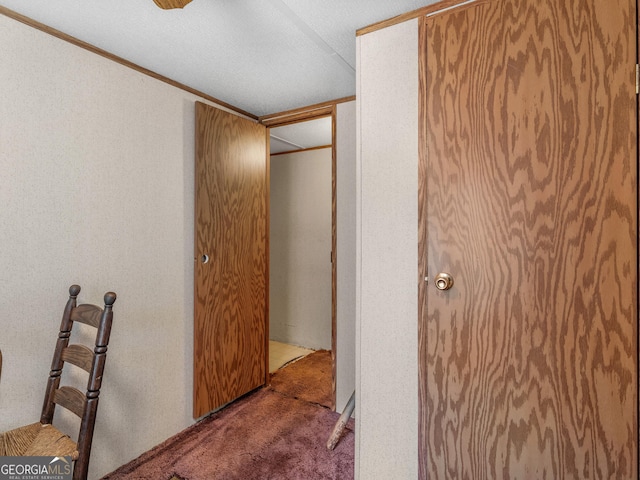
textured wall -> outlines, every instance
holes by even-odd
[[[270,339],[316,349],[331,349],[331,168],[332,152],[330,148],[271,156],[270,219],[270,321]]]
[[[418,477],[417,447],[418,443],[417,286],[418,99],[418,20],[412,20],[358,38],[358,73],[357,92],[358,114],[358,256],[356,337],[357,353],[357,401],[356,410],[357,466],[358,478],[365,480],[398,478],[408,480]]]
[[[336,410],[342,412],[355,387],[355,363],[356,255],[356,101],[337,104],[336,135],[336,147],[337,163],[336,167],[337,225],[337,332],[336,359],[337,367],[336,390]]]
[[[108,472],[192,423],[193,209],[194,101],[200,99],[0,15],[0,229],[0,346],[4,359],[0,395],[0,431],[38,420],[56,334],[70,283],[82,285],[81,302],[100,303],[106,290],[117,291],[114,322],[94,440],[90,479]]]
[[[38,419],[58,326],[70,283],[81,283],[80,302],[101,303],[105,290],[117,291],[114,324],[94,439],[90,479],[109,472],[192,423],[193,217],[194,102],[202,99],[141,74],[0,15],[0,211],[0,348],[4,358],[0,392],[0,432]],[[341,332],[353,331],[353,319],[342,322],[338,312],[338,409],[340,405],[340,379],[348,379],[355,367],[346,355],[354,343],[343,336],[346,346],[341,347]],[[339,108],[338,129],[349,128],[342,141],[353,142],[353,118],[342,122]],[[348,396],[354,385],[347,380],[341,397]]]

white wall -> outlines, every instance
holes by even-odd
[[[408,480],[418,477],[418,419],[417,270],[418,114],[418,19],[389,27],[357,38],[357,87],[358,121],[357,250],[356,379],[356,477],[365,480],[394,478]]]
[[[337,325],[336,354],[337,373],[336,384],[336,410],[342,412],[355,388],[355,326],[356,304],[356,101],[337,104],[336,120],[336,195],[337,206],[336,210],[337,250],[337,276],[336,321]]]
[[[0,431],[38,420],[61,314],[72,282],[82,285],[79,301],[100,304],[107,289],[117,292],[112,333],[94,439],[89,478],[97,478],[123,464],[192,423],[193,212],[194,182],[194,102],[201,99],[0,15],[0,217],[0,346],[4,359],[0,391]]]
[[[271,156],[270,217],[270,316],[269,339],[315,349],[331,349],[331,328],[332,284],[330,254],[332,246],[332,149],[327,148],[288,154]]]

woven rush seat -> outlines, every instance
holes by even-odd
[[[78,456],[77,444],[67,435],[61,432],[50,424],[35,423],[11,430],[1,435],[0,444],[0,456],[70,456],[73,460],[77,460]]]

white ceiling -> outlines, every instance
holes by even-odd
[[[270,153],[281,153],[322,146],[332,145],[332,117],[324,117],[318,119],[295,123],[270,129]]]
[[[0,0],[1,5],[44,24],[257,116],[275,113],[355,95],[355,30],[432,3],[436,0],[194,0],[183,9],[161,10],[150,0]]]

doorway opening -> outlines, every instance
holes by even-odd
[[[332,408],[335,408],[336,269],[335,258],[336,231],[335,224],[335,166],[334,107],[327,112],[311,112],[310,117],[298,118],[272,125],[268,130],[270,140],[269,193],[269,369],[271,373],[286,364],[317,350],[331,351],[331,377],[327,386],[331,390]]]

